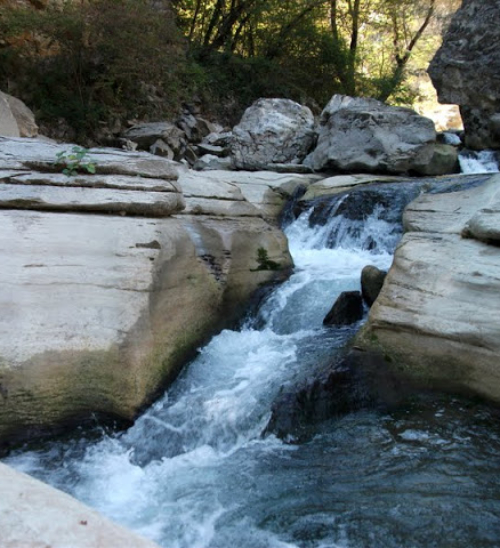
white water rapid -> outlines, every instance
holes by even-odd
[[[491,150],[486,150],[477,152],[466,150],[459,154],[459,160],[461,172],[467,174],[472,174],[490,172],[499,172],[499,167],[497,153]]]
[[[261,436],[270,416],[271,406],[283,385],[290,385],[304,369],[329,360],[354,330],[324,328],[321,321],[340,291],[359,289],[360,270],[369,263],[387,269],[400,232],[380,218],[379,209],[363,224],[333,216],[325,226],[310,227],[307,211],[286,229],[296,272],[265,301],[256,318],[239,331],[226,330],[212,339],[164,396],[125,433],[83,433],[80,439],[59,440],[12,453],[4,462],[67,491],[117,521],[158,542],[163,548],[294,548],[371,548],[488,547],[500,538],[499,471],[500,432],[477,457],[477,445],[492,420],[488,411],[474,412],[473,424],[466,408],[456,400],[411,406],[391,415],[368,409],[320,424],[312,440],[301,445],[287,445],[273,436]],[[367,242],[377,242],[377,252],[367,250]],[[474,504],[480,500],[480,515]],[[332,247],[332,231],[337,239]]]

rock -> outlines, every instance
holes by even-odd
[[[341,293],[326,316],[323,321],[323,325],[338,326],[350,325],[362,319],[363,311],[362,297],[360,291],[347,291]]]
[[[175,156],[174,152],[162,139],[158,139],[151,146],[149,150],[152,154],[164,157],[170,160],[174,160]]]
[[[343,172],[396,173],[406,173],[430,162],[433,154],[436,135],[433,122],[409,109],[388,106],[374,99],[357,98],[335,95],[324,109],[320,119],[319,133],[317,145],[313,152],[303,162],[315,170],[330,169]]]
[[[229,171],[212,170],[200,173],[189,171],[181,175],[178,182],[182,187],[186,203],[187,212],[196,210],[197,205],[203,206],[205,212],[210,211],[204,208],[213,207],[214,213],[222,207],[230,207],[228,200],[246,201],[236,207],[245,207],[247,211],[253,215],[259,215],[276,225],[279,216],[286,202],[298,187],[306,186],[321,177],[317,175],[289,174],[282,174],[269,172]],[[224,204],[214,205],[224,199]],[[212,200],[212,207],[210,204],[207,200]],[[200,203],[200,199],[205,200]]]
[[[500,31],[497,23],[500,18],[500,4],[495,0],[464,0],[461,7],[455,14],[443,40],[443,44],[434,57],[428,69],[429,74],[438,93],[439,102],[460,105],[465,131],[465,143],[468,148],[479,150],[483,149],[500,148],[500,137],[495,120],[500,111],[500,60],[493,45],[500,41]]]
[[[19,129],[15,118],[13,114],[8,100],[6,94],[0,92],[0,135],[10,137],[20,137]]]
[[[230,153],[230,148],[233,137],[232,131],[220,132],[215,132],[211,133],[204,138],[202,142],[213,146],[219,146],[226,150]]]
[[[232,170],[234,166],[231,158],[223,158],[215,155],[209,154],[205,154],[196,160],[192,168],[199,171],[208,170]]]
[[[122,138],[137,143],[139,149],[144,150],[151,151],[151,147],[159,146],[160,143],[164,143],[167,147],[173,151],[175,160],[180,160],[183,156],[187,143],[186,136],[183,131],[173,124],[169,122],[157,122],[153,123],[147,123],[135,125],[128,129],[122,134]]]
[[[202,154],[208,154],[213,156],[222,157],[229,156],[230,150],[221,146],[213,145],[205,143],[199,143],[198,146],[198,151]]]
[[[363,299],[370,308],[377,298],[382,288],[387,272],[379,269],[372,265],[368,265],[363,268],[361,275],[361,286]]]
[[[240,169],[253,170],[265,169],[265,167],[274,164],[301,163],[313,144],[315,138],[314,125],[314,117],[309,109],[287,99],[260,99],[246,110],[240,122],[233,130],[231,149],[236,167]]]
[[[0,463],[0,490],[2,494],[0,501],[0,528],[2,532],[2,548],[107,548],[120,546],[130,548],[158,548],[157,544],[142,538],[105,518],[101,515],[70,496],[20,472],[16,471]]]
[[[458,156],[458,151],[456,147],[451,145],[438,143],[434,145],[432,157],[426,164],[419,165],[415,165],[414,171],[420,175],[437,176],[456,173],[460,173],[460,168]]]
[[[500,403],[500,369],[498,357],[500,353],[500,276],[500,249],[498,245],[498,217],[489,213],[498,209],[500,194],[500,176],[495,175],[479,187],[447,194],[422,195],[410,204],[405,212],[404,224],[407,231],[396,251],[393,264],[384,283],[381,293],[371,308],[368,321],[355,342],[366,350],[379,351],[393,371],[417,381],[425,386],[476,395]],[[484,243],[491,239],[496,245]],[[460,237],[464,232],[469,238]]]
[[[90,149],[88,160],[95,162],[96,174],[81,173],[69,178],[54,164],[57,152],[72,148],[33,140],[0,138],[0,255],[4,258],[0,266],[0,399],[0,445],[86,420],[96,413],[131,421],[177,373],[204,340],[242,314],[253,292],[263,284],[285,278],[292,263],[283,233],[263,219],[260,211],[246,199],[236,185],[207,180],[206,174],[190,183],[187,170],[174,162],[144,153],[129,153],[104,149]],[[269,259],[281,265],[278,271],[254,271],[260,247],[266,249]]]
[[[19,135],[10,135],[18,137],[17,136],[29,138],[36,137],[38,134],[38,127],[35,121],[35,117],[32,111],[20,100],[10,95],[0,92],[0,95],[5,98],[17,125],[18,129]]]

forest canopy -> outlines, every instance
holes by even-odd
[[[43,118],[61,118],[81,132],[92,133],[97,124],[116,118],[157,118],[174,115],[182,102],[198,98],[207,112],[224,122],[233,123],[245,107],[258,97],[278,96],[291,98],[312,106],[323,106],[334,93],[375,97],[384,101],[410,104],[415,95],[411,80],[422,71],[440,42],[441,33],[450,15],[458,6],[458,0],[88,0],[26,2],[26,7],[0,0],[0,88],[24,99]]]

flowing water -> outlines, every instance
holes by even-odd
[[[360,270],[368,263],[387,269],[401,229],[389,219],[394,210],[377,205],[364,220],[334,216],[343,210],[347,197],[331,202],[319,223],[311,227],[315,213],[307,210],[286,229],[296,267],[293,276],[269,297],[255,316],[238,331],[225,330],[212,340],[164,395],[126,432],[85,431],[77,438],[54,441],[12,452],[5,462],[64,490],[100,510],[104,514],[169,548],[281,548],[285,547],[346,548],[482,548],[500,546],[500,422],[495,411],[481,405],[444,396],[421,395],[394,409],[364,409],[311,426],[310,440],[299,445],[287,444],[272,435],[263,436],[273,402],[283,388],[293,385],[304,371],[327,363],[342,347],[355,328],[324,329],[322,319],[340,291],[359,289]]]
[[[464,150],[459,154],[459,161],[462,174],[463,173],[471,174],[476,173],[495,172],[499,172],[499,159],[497,151],[489,150],[478,151]]]

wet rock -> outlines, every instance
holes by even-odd
[[[323,321],[323,325],[334,326],[343,326],[352,324],[363,318],[363,306],[361,293],[358,291],[348,291],[341,293],[334,304],[331,309],[325,317]]]
[[[368,265],[363,268],[361,275],[361,286],[363,299],[369,307],[374,303],[379,294],[384,282],[387,272],[380,269],[372,265]]]

